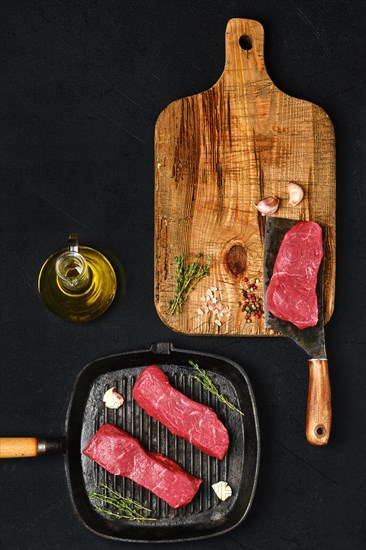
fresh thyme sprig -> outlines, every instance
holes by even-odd
[[[211,257],[207,254],[207,264],[199,263],[195,261],[190,265],[184,265],[185,255],[183,251],[180,255],[174,258],[176,265],[176,286],[174,298],[169,305],[169,313],[173,315],[179,313],[181,313],[184,302],[188,299],[189,294],[194,290],[199,281],[208,275],[210,269]],[[200,253],[196,255],[196,259],[201,258],[202,254]]]
[[[138,502],[128,497],[124,497],[122,494],[103,483],[100,486],[108,492],[105,494],[94,492],[88,492],[89,496],[93,499],[112,506],[122,513],[119,513],[103,508],[95,504],[96,509],[110,516],[120,519],[130,519],[138,522],[151,521],[156,521],[156,519],[142,515],[138,510],[143,510],[151,512],[152,511]]]
[[[226,406],[244,416],[244,413],[229,401],[224,395],[220,393],[218,389],[210,378],[207,374],[205,370],[201,369],[198,364],[195,363],[191,360],[189,360],[189,364],[199,373],[198,376],[192,375],[192,377],[198,381],[205,389],[217,397],[217,399],[225,404]]]

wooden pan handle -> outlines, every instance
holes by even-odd
[[[325,359],[311,359],[309,362],[309,384],[307,408],[306,431],[306,435],[308,442],[314,445],[326,445],[329,439],[331,428],[332,409],[331,408],[331,392],[328,369],[328,361]]]
[[[37,456],[38,452],[38,440],[32,437],[22,438],[3,437],[5,438],[0,438],[0,458],[11,458],[32,457]]]

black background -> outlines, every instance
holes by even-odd
[[[353,1],[311,1],[217,0],[23,1],[0,2],[1,112],[1,313],[2,317],[1,402],[1,436],[62,436],[67,406],[77,374],[87,362],[108,354],[148,347],[152,341],[173,341],[176,346],[221,354],[241,363],[251,379],[258,404],[262,441],[262,459],[257,491],[252,510],[243,524],[226,536],[195,543],[182,543],[179,547],[208,550],[313,549],[354,550],[364,548],[365,480],[365,208],[364,55],[365,11]],[[326,329],[333,398],[333,432],[327,448],[314,448],[306,443],[304,431],[308,376],[306,354],[288,339],[188,337],[175,334],[160,322],[153,305],[153,198],[154,178],[153,131],[158,114],[172,100],[208,89],[220,76],[224,62],[224,35],[227,21],[234,16],[258,19],[266,29],[265,57],[268,71],[275,83],[288,94],[320,104],[334,121],[337,143],[337,283],[335,312]],[[108,542],[88,532],[75,517],[68,494],[62,456],[39,459],[1,461],[1,549],[95,549],[132,548],[131,544]],[[127,279],[127,298],[118,300],[102,318],[86,325],[69,325],[51,314],[43,305],[37,293],[37,276],[43,259],[64,245],[70,231],[77,231],[81,241],[109,253],[123,264]]]

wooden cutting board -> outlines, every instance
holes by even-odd
[[[228,22],[226,33],[226,61],[224,71],[218,82],[207,91],[175,101],[166,107],[157,120],[155,134],[155,303],[158,314],[164,323],[177,332],[200,335],[275,335],[272,330],[264,329],[264,317],[247,322],[241,308],[244,277],[259,279],[256,292],[259,297],[262,292],[263,242],[265,219],[254,206],[263,198],[274,196],[280,198],[280,206],[275,216],[301,220],[314,220],[328,228],[325,256],[325,321],[329,321],[334,305],[335,279],[335,141],[333,125],[325,112],[317,105],[287,95],[278,89],[267,74],[264,62],[264,29],[256,20],[233,19]],[[209,276],[201,281],[185,303],[182,313],[170,316],[167,308],[174,295],[176,277],[174,257],[185,252],[186,262],[191,263],[199,253],[212,256]],[[202,299],[210,286],[219,289],[215,294],[230,314],[220,317],[221,327],[213,321],[219,317],[212,312],[200,314]],[[295,181],[303,187],[306,196],[298,206],[289,205],[287,186],[288,181]]]

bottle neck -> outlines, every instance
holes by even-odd
[[[62,289],[70,293],[79,294],[85,291],[89,285],[90,277],[89,269],[83,256],[78,252],[70,249],[58,257],[55,268],[59,284]]]

